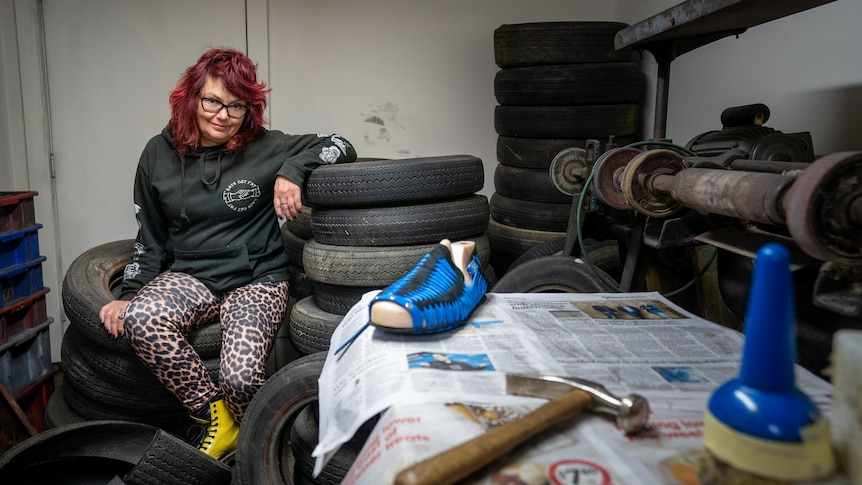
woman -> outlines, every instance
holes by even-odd
[[[287,259],[277,218],[296,218],[301,210],[301,187],[308,173],[318,165],[354,161],[357,155],[351,145],[338,135],[289,135],[262,127],[268,89],[256,78],[256,65],[243,53],[230,49],[211,49],[186,71],[170,95],[171,118],[167,127],[146,145],[137,168],[134,190],[134,207],[139,230],[130,262],[126,267],[121,295],[101,308],[100,317],[108,333],[115,337],[125,333],[136,354],[189,411],[194,420],[209,426],[199,448],[218,460],[235,450],[239,424],[249,403],[265,379],[266,360],[287,307],[288,287]],[[222,333],[219,384],[212,383],[200,357],[184,337],[189,331],[219,319]]]

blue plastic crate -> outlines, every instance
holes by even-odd
[[[53,320],[49,317],[44,323],[18,334],[5,344],[0,345],[0,380],[14,396],[25,389],[50,372],[52,368],[50,345],[49,326]]]
[[[23,264],[19,264],[5,268],[0,271],[0,310],[14,304],[18,301],[34,295],[44,288],[42,269],[42,263],[48,258],[41,256],[34,260]]]
[[[0,233],[0,272],[4,272],[9,267],[33,261],[39,257],[39,253],[38,230],[43,227],[40,223],[24,229]]]

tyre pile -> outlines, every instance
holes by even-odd
[[[285,243],[294,262],[301,253],[301,265],[294,263],[297,300],[290,313],[290,337],[295,348],[304,355],[328,350],[332,333],[347,312],[368,291],[385,288],[412,269],[424,255],[443,239],[476,241],[477,252],[489,271],[490,244],[486,235],[490,211],[487,197],[476,194],[484,185],[484,170],[480,159],[468,154],[391,160],[363,160],[348,164],[320,166],[309,175],[304,190],[304,202],[309,215],[284,225]]]
[[[155,426],[183,436],[191,422],[187,412],[176,397],[167,390],[141,362],[124,336],[115,339],[107,333],[99,317],[100,308],[118,294],[124,268],[132,253],[134,240],[129,239],[99,245],[83,253],[73,261],[65,275],[62,288],[62,301],[70,325],[64,333],[61,345],[61,365],[63,372],[63,383],[52,395],[46,409],[46,422],[52,427],[63,426],[83,421],[106,420],[120,420]],[[219,324],[215,322],[190,333],[187,339],[203,359],[213,380],[217,381],[221,338]]]
[[[498,275],[503,275],[512,262],[533,246],[564,236],[572,206],[572,197],[557,190],[549,172],[554,158],[560,151],[573,147],[585,148],[588,140],[613,140],[617,143],[627,143],[635,140],[640,124],[639,100],[643,91],[644,77],[637,62],[633,62],[631,49],[615,50],[613,40],[616,32],[628,25],[614,22],[541,22],[503,25],[494,31],[495,63],[501,68],[495,76],[494,91],[498,105],[495,109],[494,124],[497,135],[497,165],[494,177],[495,191],[489,202],[491,219],[488,230],[494,266]]]

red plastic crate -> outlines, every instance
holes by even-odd
[[[18,230],[35,225],[34,197],[39,193],[34,191],[25,191],[23,192],[0,192],[0,233]]]
[[[37,432],[41,432],[46,429],[45,416],[45,412],[49,400],[55,389],[55,375],[60,369],[58,365],[54,364],[48,374],[38,379],[31,385],[19,392],[16,398],[17,403]]]
[[[35,294],[8,307],[0,309],[0,345],[4,344],[17,335],[25,330],[36,327],[47,320],[46,294],[51,290],[48,288],[44,288]]]
[[[0,269],[0,313],[5,312],[8,307],[15,306],[22,300],[30,297],[43,290],[44,288],[42,269],[42,263],[47,259],[43,256],[25,264],[21,264],[2,269]]]

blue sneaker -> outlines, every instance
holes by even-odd
[[[484,300],[488,287],[487,280],[481,269],[481,263],[475,252],[475,244],[472,240],[452,243],[448,240],[443,240],[421,259],[419,263],[407,274],[386,288],[371,301],[369,313],[370,324],[390,331],[418,334],[438,332],[455,328],[464,324],[473,310]]]

